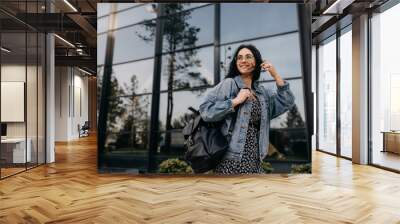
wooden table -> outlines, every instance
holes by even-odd
[[[383,151],[381,152],[390,152],[398,154],[400,154],[400,131],[393,132],[391,131],[384,131],[380,133],[383,133]]]

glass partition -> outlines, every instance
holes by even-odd
[[[26,170],[27,164],[32,162],[32,148],[30,147],[32,143],[31,138],[27,139],[27,128],[26,106],[27,76],[28,67],[27,66],[27,36],[25,32],[13,33],[3,33],[1,35],[1,45],[2,49],[8,49],[1,51],[1,100],[1,121],[3,130],[1,144],[2,169],[1,172],[2,177],[6,177],[19,172]]]
[[[1,122],[0,166],[0,178],[4,178],[37,166],[45,162],[45,65],[46,56],[45,47],[46,42],[44,34],[0,12],[1,19],[9,22],[1,24],[0,35],[0,40],[1,54],[0,61],[1,73],[0,77],[1,85],[0,114]],[[29,3],[21,2],[16,3],[9,1],[0,3],[0,6],[13,6],[22,17],[25,12],[32,13],[44,13],[39,5],[43,5],[43,1],[28,2]]]

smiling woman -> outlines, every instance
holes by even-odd
[[[255,173],[263,173],[261,163],[268,153],[270,120],[291,109],[294,105],[294,96],[289,87],[289,84],[284,82],[272,64],[262,61],[260,53],[257,48],[252,45],[241,45],[235,52],[234,57],[230,64],[230,68],[228,74],[224,80],[212,89],[200,106],[200,114],[205,121],[210,122],[222,121],[223,123],[221,130],[224,135],[228,135],[228,127],[235,123],[228,149],[224,157],[216,167],[214,171],[217,173],[228,174]],[[268,71],[275,80],[278,90],[276,94],[258,85],[257,81],[260,76],[261,69]],[[233,117],[234,112],[238,115]]]

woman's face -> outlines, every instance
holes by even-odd
[[[242,48],[238,53],[236,57],[236,64],[238,69],[241,74],[247,74],[252,72],[255,68],[256,63],[255,60],[254,56],[251,51],[247,48]]]

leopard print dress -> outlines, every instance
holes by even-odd
[[[214,171],[214,173],[221,174],[243,174],[264,173],[263,169],[260,162],[259,155],[259,134],[261,115],[261,106],[258,99],[252,101],[251,115],[248,126],[248,130],[246,136],[246,141],[244,147],[244,151],[242,156],[241,161],[233,160],[224,158],[217,166]]]

